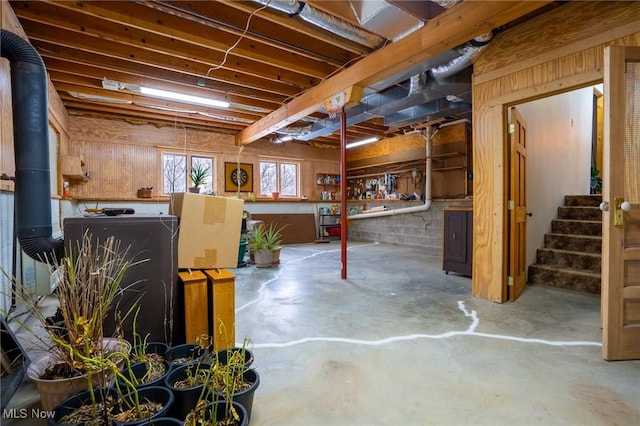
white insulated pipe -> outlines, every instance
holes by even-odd
[[[361,213],[347,216],[347,220],[354,219],[361,219],[378,217],[391,216],[399,214],[415,213],[427,211],[431,206],[432,202],[431,195],[431,174],[432,162],[431,158],[432,146],[432,127],[428,126],[426,130],[426,137],[422,132],[421,134],[426,140],[426,153],[425,176],[426,180],[425,185],[425,200],[424,204],[417,206],[405,207],[377,212]]]

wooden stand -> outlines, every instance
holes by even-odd
[[[209,336],[208,299],[208,287],[207,278],[201,271],[195,270],[190,272],[179,272],[179,276],[184,288],[184,305],[185,327],[185,335],[186,343],[201,343],[195,340],[202,335]]]
[[[235,275],[225,269],[211,269],[203,271],[211,283],[211,308],[209,319],[213,341],[214,350],[217,351],[233,347],[235,343]]]

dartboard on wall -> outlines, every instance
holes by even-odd
[[[248,163],[239,163],[225,162],[225,192],[237,192],[238,190],[241,192],[253,192],[253,165]]]

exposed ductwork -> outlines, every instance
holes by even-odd
[[[413,95],[422,91],[426,85],[427,79],[427,73],[421,73],[411,76],[410,81],[409,92],[409,96]]]
[[[64,251],[64,244],[62,240],[53,238],[52,233],[48,129],[48,103],[47,76],[42,58],[30,44],[18,36],[5,30],[0,30],[0,55],[10,60],[13,116],[15,166],[16,170],[14,198],[15,202],[14,217],[17,237],[23,251],[36,260],[43,261],[62,258]]]
[[[456,49],[461,55],[442,65],[435,67],[430,70],[430,74],[437,79],[443,79],[455,74],[472,65],[473,61],[484,48],[493,38],[493,33],[489,32],[477,37]]]
[[[318,10],[306,4],[305,2],[296,0],[253,0],[261,4],[282,12],[287,13],[290,17],[297,16],[306,21],[337,35],[374,49],[379,47],[386,41],[383,38],[369,32],[363,30],[346,21],[340,20],[333,16]]]
[[[408,83],[391,87],[378,93],[373,93],[364,97],[359,104],[346,110],[348,126],[357,124],[376,116],[385,117],[385,122],[398,122],[409,123],[424,120],[425,115],[431,118],[450,115],[458,115],[470,110],[471,93],[470,68],[446,79],[429,79],[425,76],[421,78],[418,74]],[[298,140],[308,141],[318,137],[327,135],[332,133],[340,128],[340,119],[327,117],[312,124],[307,132],[295,137]],[[446,96],[455,93],[457,102],[445,100]]]
[[[383,116],[386,125],[404,125],[449,115],[466,115],[471,107],[470,67],[474,59],[493,38],[493,34],[490,32],[479,36],[459,47],[443,53],[432,59],[365,88],[365,95],[359,105],[346,110],[347,118],[347,125],[353,125],[367,120],[374,116]],[[319,11],[301,1],[293,0],[254,0],[262,4],[293,16],[299,16],[307,21],[348,39],[372,47],[378,45],[383,39],[373,42],[364,42],[363,37],[370,34],[359,29],[351,24]],[[281,143],[290,138],[306,141],[332,133],[340,128],[340,120],[328,117],[304,128],[292,127],[280,129],[275,133],[289,136],[285,139],[277,135],[273,138],[274,143]],[[381,2],[365,16],[368,21],[374,21],[385,18],[376,15],[388,15],[388,9],[397,7]],[[433,2],[445,9],[449,9],[457,4],[459,0],[437,0]]]

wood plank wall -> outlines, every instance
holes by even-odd
[[[8,59],[0,58],[0,173],[6,173],[11,176],[15,176],[15,166],[14,153],[11,96],[10,65]],[[49,119],[51,125],[60,136],[61,155],[66,155],[65,148],[68,144],[69,138],[69,116],[60,98],[49,79],[48,87]],[[29,40],[7,0],[2,0],[0,6],[0,14],[2,18],[2,28],[11,32],[27,40]],[[62,193],[60,187],[57,193]]]
[[[640,46],[640,2],[571,2],[498,35],[474,63],[473,97],[474,187],[474,257],[472,291],[474,296],[498,302],[506,301],[507,220],[505,179],[507,170],[506,134],[506,108],[512,105],[587,86],[603,80],[603,50],[605,45],[627,45]]]
[[[387,168],[398,169],[393,163],[412,163],[410,169],[414,168],[420,171],[423,177],[425,172],[426,138],[417,133],[413,133],[382,140],[376,143],[354,148],[347,151],[347,166],[348,176],[356,176],[370,172],[383,174]],[[455,125],[444,127],[435,133],[432,140],[433,152],[467,151],[463,148],[451,148],[445,145],[458,144],[463,147],[467,144],[466,126],[463,122]],[[464,195],[466,174],[464,170],[454,176],[450,174],[432,173],[432,195],[439,199],[443,194],[453,194]],[[397,180],[397,191],[406,194],[411,194],[415,192],[422,196],[422,185],[414,186],[412,182],[411,172],[402,172]],[[439,164],[434,162],[434,168]],[[382,164],[385,166],[375,167]]]
[[[312,197],[316,192],[315,173],[336,173],[339,169],[339,151],[334,149],[320,149],[296,142],[277,145],[267,142],[259,141],[240,149],[235,144],[233,136],[175,126],[159,127],[146,124],[134,124],[121,120],[113,120],[79,116],[72,116],[70,120],[70,132],[72,136],[68,149],[69,155],[83,157],[92,180],[85,182],[72,182],[72,195],[76,197],[105,200],[135,198],[137,189],[141,187],[161,188],[160,156],[163,149],[216,156],[216,193],[222,195],[234,195],[224,192],[224,162],[237,162],[240,154],[240,163],[254,163],[254,192],[258,197],[259,187],[257,168],[259,161],[266,158],[291,159],[299,160],[301,165],[301,194]]]
[[[224,162],[237,162],[239,152],[241,163],[254,163],[254,194],[258,194],[257,168],[261,158],[288,158],[300,160],[301,166],[301,194],[315,200],[318,193],[316,174],[340,174],[339,150],[318,148],[295,142],[276,145],[267,142],[259,141],[243,147],[242,151],[235,145],[233,136],[186,128],[180,125],[162,127],[119,120],[112,120],[81,116],[70,116],[70,127],[71,141],[61,150],[69,155],[82,157],[91,176],[90,182],[70,181],[71,192],[74,197],[105,200],[135,198],[138,188],[151,186],[161,188],[160,154],[163,149],[175,150],[217,156],[216,170],[217,194],[232,195],[224,192]],[[425,158],[425,140],[416,134],[382,141],[368,149],[354,152],[353,158],[376,158],[389,154],[418,151],[418,158]],[[445,128],[434,137],[434,146],[463,138],[464,125]],[[352,158],[350,149],[348,161]]]

